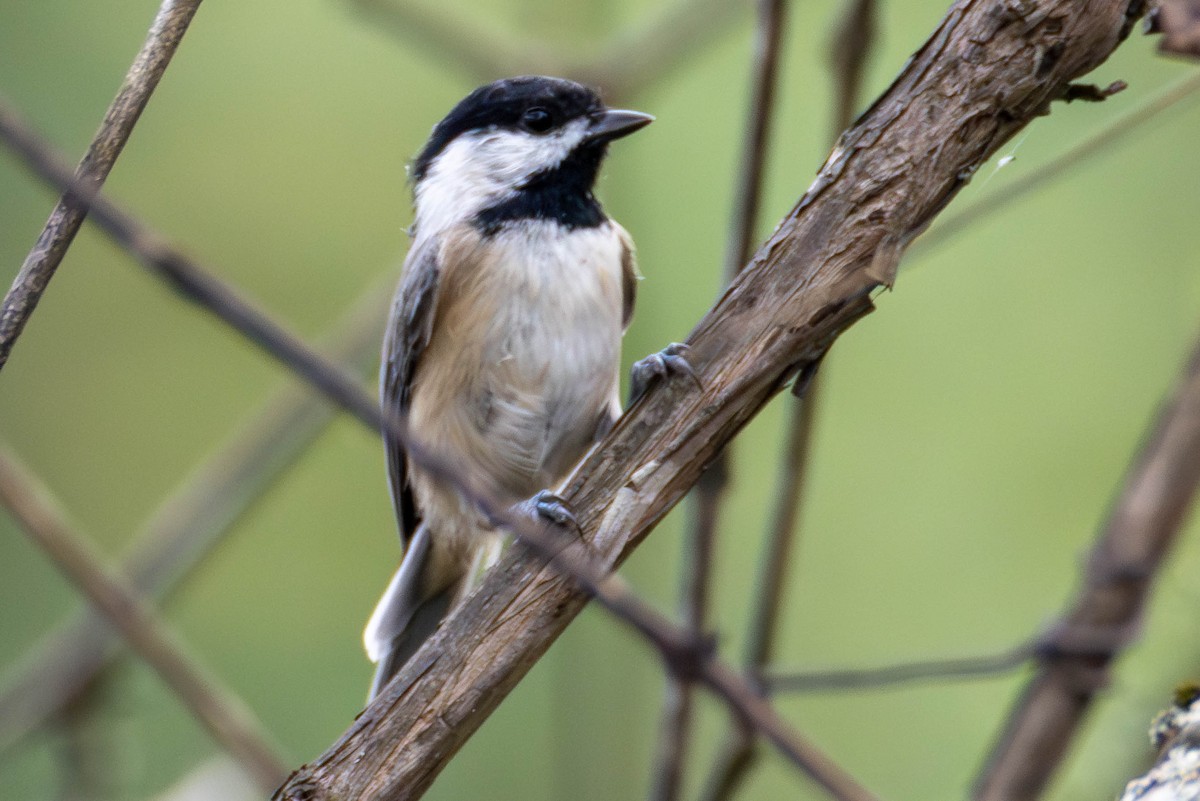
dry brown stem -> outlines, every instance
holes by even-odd
[[[801,397],[793,401],[787,421],[785,449],[778,467],[778,480],[770,529],[762,552],[748,624],[745,665],[754,675],[760,675],[772,658],[783,605],[783,592],[798,534],[798,522],[807,479],[822,381],[819,374],[813,374],[805,380]],[[849,127],[860,93],[862,80],[874,39],[874,0],[851,0],[843,10],[830,46],[830,64],[834,87],[833,140]],[[717,754],[701,796],[705,801],[722,801],[733,796],[745,775],[754,766],[760,750],[753,733],[744,727],[733,727]],[[750,229],[741,231],[742,260],[749,255]]]
[[[1064,756],[1098,692],[1107,686],[1110,665],[1131,642],[1138,629],[1153,581],[1177,538],[1200,481],[1200,345],[1198,341],[1171,400],[1156,417],[1139,456],[1130,467],[1109,518],[1097,538],[1086,567],[1083,583],[1070,611],[1043,637],[1037,673],[1023,691],[977,784],[973,797],[979,801],[1024,801],[1039,798]]]
[[[537,532],[529,519],[476,487],[469,472],[432,450],[411,434],[404,416],[384,417],[378,405],[358,387],[355,379],[307,346],[303,341],[259,310],[232,287],[167,243],[159,234],[89,186],[80,186],[52,147],[0,101],[0,137],[40,175],[89,204],[92,220],[154,273],[308,381],[348,411],[403,443],[410,458],[432,477],[453,487],[492,521],[536,545]],[[627,592],[612,594],[615,579],[605,569],[589,560],[555,560],[554,571],[570,580],[659,648],[673,670],[693,676],[720,696],[738,716],[841,799],[863,801],[871,798],[853,779],[802,738],[793,732],[741,677],[709,653],[693,647],[694,638],[680,630]],[[544,555],[554,549],[542,547],[538,552]]]
[[[166,626],[119,577],[107,568],[91,544],[71,527],[46,489],[5,447],[0,447],[0,502],[11,511],[25,532],[125,637],[131,646],[159,675],[215,739],[256,780],[265,793],[275,788],[286,773],[285,763],[251,711],[240,700],[197,665]]]
[[[143,597],[157,601],[166,597],[225,537],[238,519],[266,492],[328,427],[336,411],[306,385],[295,382],[283,388],[231,434],[228,441],[189,474],[140,529],[121,560],[120,571]],[[80,696],[120,650],[120,636],[103,622],[103,616],[86,606],[45,636],[5,675],[0,700],[0,753],[8,749]],[[329,342],[336,361],[363,369],[378,356],[378,333],[389,309],[390,286],[377,285],[370,287],[340,320]]]
[[[894,281],[896,264],[906,244],[929,224],[985,159],[1068,91],[1070,82],[1102,62],[1129,32],[1142,7],[1114,0],[1058,0],[1033,7],[960,0],[887,91],[842,138],[812,186],[688,340],[703,389],[679,381],[651,391],[629,411],[561,489],[598,561],[617,566],[696,480],[703,467],[792,376],[818,361],[839,334],[871,310],[870,292]],[[404,670],[324,755],[294,773],[277,799],[415,799],[588,600],[585,592],[521,549],[511,549],[483,585],[418,652]]]
[[[752,64],[751,96],[736,183],[734,208],[725,262],[725,284],[732,280],[748,260],[759,219],[768,137],[774,116],[781,47],[786,20],[787,0],[759,0]],[[730,473],[728,451],[720,450],[700,478],[693,493],[690,525],[684,551],[680,604],[684,625],[698,635],[706,629],[715,546]],[[664,695],[660,738],[651,797],[657,801],[671,801],[679,796],[684,772],[693,713],[693,687],[684,676],[668,675]]]
[[[141,49],[130,68],[100,127],[76,172],[77,179],[97,188],[103,184],[176,50],[201,0],[164,0]],[[6,363],[12,349],[71,244],[87,213],[87,206],[65,193],[53,211],[36,243],[27,256],[0,309],[0,370]]]

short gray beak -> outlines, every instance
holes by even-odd
[[[588,129],[587,138],[588,142],[610,141],[627,135],[650,124],[655,119],[652,115],[630,110],[608,109],[593,116]]]

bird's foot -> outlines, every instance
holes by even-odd
[[[563,498],[548,490],[542,490],[530,498],[515,505],[514,509],[520,513],[557,527],[578,530],[579,526],[573,514],[567,506]]]
[[[634,364],[631,371],[629,406],[633,404],[643,396],[653,381],[657,379],[666,380],[673,376],[685,375],[691,379],[699,389],[703,386],[686,356],[689,349],[687,345],[680,343],[671,343],[661,351],[647,356]]]

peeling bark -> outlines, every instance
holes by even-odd
[[[704,389],[680,381],[655,388],[636,404],[561,489],[598,560],[615,568],[695,482],[706,464],[793,376],[819,360],[838,335],[872,309],[871,291],[892,281],[902,251],[949,202],[985,159],[1067,93],[1072,81],[1101,63],[1128,33],[1143,7],[1140,1],[1093,0],[1034,3],[1027,0],[966,0],[956,3],[891,86],[841,139],[809,190],[689,337],[690,358]],[[323,756],[296,771],[275,797],[290,800],[415,799],[580,610],[587,596],[519,548],[512,548],[482,586],[424,646],[396,679]]]

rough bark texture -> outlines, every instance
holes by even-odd
[[[891,282],[902,250],[949,201],[987,157],[1065,93],[1069,82],[1102,62],[1128,32],[1142,8],[1139,0],[1058,0],[1037,5],[1023,0],[966,0],[955,5],[887,91],[843,137],[807,193],[690,336],[690,360],[704,383],[702,391],[684,380],[656,388],[626,414],[602,445],[592,452],[563,490],[599,560],[617,566],[694,482],[714,454],[796,373],[816,363],[840,333],[871,310],[870,292]],[[582,607],[587,597],[518,548],[513,548],[479,590],[421,650],[398,677],[323,756],[295,772],[275,796],[280,799],[410,799],[419,797],[446,763]]]
[[[1197,801],[1200,797],[1200,699],[1197,695],[1200,689],[1195,685],[1178,688],[1175,706],[1157,715],[1150,728],[1152,745],[1159,751],[1156,765],[1141,776],[1129,782],[1119,801],[1149,801],[1167,799],[1174,801]]]

